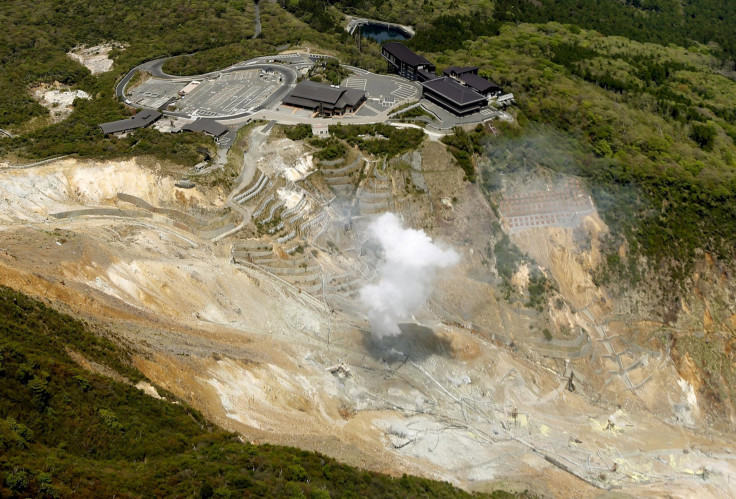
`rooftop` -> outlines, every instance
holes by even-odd
[[[307,80],[304,80],[297,85],[291,93],[290,96],[302,99],[307,99],[332,104],[336,104],[346,89]]]
[[[348,106],[355,107],[365,98],[365,92],[361,90],[342,87],[336,87],[306,80],[299,83],[294,89],[283,101],[284,104],[305,107],[317,107],[320,103],[326,108],[336,108],[340,109]]]
[[[229,128],[214,120],[200,118],[191,123],[184,125],[180,130],[195,132],[205,132],[215,137],[219,137],[227,132]]]
[[[139,128],[142,128],[149,125],[161,117],[163,115],[159,111],[153,110],[142,110],[134,116],[130,118],[101,124],[99,125],[103,133],[106,134],[118,133]]]
[[[455,74],[459,76],[464,75],[467,73],[476,73],[479,68],[472,66],[466,67],[454,66],[450,66],[443,71],[443,73],[449,76],[452,74]]]
[[[431,62],[417,54],[401,43],[397,42],[390,42],[383,45],[382,48],[395,57],[410,66],[414,67],[424,65],[431,65]]]
[[[461,85],[449,77],[441,77],[421,84],[426,89],[428,89],[455,104],[463,106],[480,102],[485,101],[485,97],[472,90]]]
[[[500,86],[482,77],[471,73],[458,76],[465,84],[479,92],[484,93],[493,90],[499,91],[502,90]]]

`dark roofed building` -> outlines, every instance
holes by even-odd
[[[420,82],[429,81],[438,78],[438,77],[435,73],[431,73],[423,69],[418,69],[417,72],[417,80]]]
[[[454,78],[458,78],[463,75],[469,74],[473,74],[478,75],[478,67],[467,67],[451,66],[447,68],[442,72],[446,75]]]
[[[299,83],[283,101],[283,104],[312,110],[323,116],[334,116],[356,111],[366,99],[365,91],[342,87],[336,87],[307,80]]]
[[[503,93],[503,89],[498,85],[476,74],[470,73],[459,75],[459,80],[463,82],[463,83],[477,92],[487,97],[497,97]]]
[[[451,112],[459,116],[475,113],[487,106],[487,99],[482,95],[460,84],[451,78],[447,77],[442,77],[426,82],[422,83],[423,90],[422,97],[427,99],[437,104]]]
[[[147,126],[159,119],[163,115],[159,111],[151,110],[142,110],[134,116],[130,118],[122,120],[100,124],[100,128],[105,135],[111,134],[122,133]]]
[[[218,138],[228,132],[228,128],[220,123],[212,119],[206,119],[200,118],[191,123],[184,125],[181,129],[182,131],[199,132],[204,132],[216,138]]]
[[[463,84],[488,98],[493,97],[497,97],[503,93],[503,89],[498,85],[478,75],[478,67],[465,67],[451,66],[442,71],[447,76],[455,79]]]
[[[426,81],[435,78],[434,72],[436,68],[432,63],[425,58],[417,54],[401,43],[397,42],[390,42],[382,45],[382,56],[388,61],[388,70],[412,81]]]

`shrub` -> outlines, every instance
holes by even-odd
[[[284,126],[283,129],[285,134],[288,139],[295,141],[302,140],[313,137],[311,125],[305,124],[299,124],[292,126]]]
[[[29,480],[27,472],[23,470],[18,470],[9,473],[5,479],[5,483],[9,489],[15,492],[21,492],[28,488],[29,484]]]
[[[123,429],[117,417],[114,412],[108,409],[98,409],[98,413],[103,422],[105,426],[114,431],[117,431]]]
[[[702,149],[711,150],[713,146],[717,132],[715,128],[710,124],[694,123],[691,127],[691,137]]]

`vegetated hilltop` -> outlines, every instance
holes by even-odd
[[[287,47],[305,41],[325,49],[336,49],[346,59],[358,64],[356,47],[344,51],[340,41],[348,36],[339,25],[327,35],[316,31],[275,4],[267,1],[260,6],[262,22],[265,28],[260,38],[252,39],[254,20],[253,2],[219,0],[214,2],[198,0],[182,5],[156,1],[142,5],[105,1],[92,3],[76,0],[60,5],[56,2],[43,0],[30,7],[26,1],[3,2],[0,6],[0,22],[5,28],[0,36],[0,128],[8,129],[18,136],[12,140],[0,134],[0,157],[20,161],[73,153],[85,157],[121,157],[136,154],[153,154],[160,158],[193,164],[202,159],[201,149],[210,142],[187,134],[163,134],[140,129],[125,139],[104,136],[96,126],[102,122],[118,119],[134,113],[115,99],[114,87],[117,81],[134,66],[151,59],[182,54],[195,54],[171,61],[164,69],[175,73],[196,74],[223,67],[248,58],[278,51],[276,47]],[[36,85],[56,83],[86,92],[92,97],[89,101],[77,100],[71,117],[53,125],[46,109],[33,99],[30,88]],[[109,56],[116,62],[111,71],[96,76],[65,53],[82,44],[89,46],[113,41],[126,47],[113,49]],[[375,54],[359,60],[377,60]]]
[[[604,0],[596,2],[580,2],[573,0],[546,0],[531,2],[521,2],[514,0],[477,0],[461,2],[457,0],[409,0],[401,3],[382,0],[299,0],[292,2],[281,2],[285,7],[303,17],[311,24],[326,24],[330,18],[328,4],[345,13],[413,25],[419,29],[418,36],[410,42],[418,48],[451,48],[460,46],[466,40],[489,34],[502,23],[536,23],[559,22],[597,31],[603,34],[622,36],[636,41],[678,45],[687,47],[697,43],[717,45],[724,59],[733,59],[736,55],[736,42],[732,35],[736,27],[736,8],[726,0],[694,0],[683,3],[673,0]]]
[[[620,236],[629,236],[631,262],[624,262],[630,274],[645,256],[649,264],[663,265],[676,284],[686,277],[703,249],[729,262],[733,257],[736,182],[734,167],[736,130],[734,110],[728,101],[736,95],[736,83],[711,70],[718,61],[704,48],[699,52],[634,42],[619,37],[602,37],[594,32],[572,30],[555,24],[538,27],[527,25],[504,29],[498,37],[483,37],[454,52],[436,55],[439,63],[453,61],[484,65],[488,74],[519,96],[518,130],[506,130],[505,138],[539,129],[539,124],[551,125],[552,133],[564,132],[564,140],[553,147],[568,152],[568,162],[550,163],[549,167],[590,178],[597,204],[603,208],[606,220]],[[543,152],[551,143],[539,144]]]
[[[113,343],[93,333],[84,324],[4,286],[0,290],[0,404],[0,496],[136,497],[145,496],[169,497],[176,496],[227,497],[233,494],[278,497],[518,497],[501,491],[488,496],[470,495],[446,483],[406,476],[394,478],[341,465],[329,457],[292,448],[243,443],[236,435],[216,429],[195,411],[163,392],[165,399],[156,399],[131,385],[145,380],[130,364],[129,354]],[[96,366],[93,373],[81,364]]]

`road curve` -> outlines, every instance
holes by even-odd
[[[283,84],[261,104],[252,111],[228,116],[219,117],[214,119],[225,119],[230,120],[244,118],[260,111],[269,109],[276,103],[281,101],[290,92],[298,77],[297,71],[285,65],[273,63],[261,63],[255,62],[248,65],[248,61],[231,66],[227,68],[199,75],[185,76],[178,76],[165,73],[162,68],[164,63],[171,57],[157,59],[140,64],[129,71],[117,84],[115,90],[116,96],[127,105],[141,109],[142,107],[131,102],[125,94],[125,88],[131,80],[137,71],[143,70],[149,72],[155,78],[174,80],[181,80],[182,82],[210,78],[217,75],[240,71],[258,69],[268,70],[280,73],[283,78]],[[162,110],[163,115],[188,118],[187,114]]]

